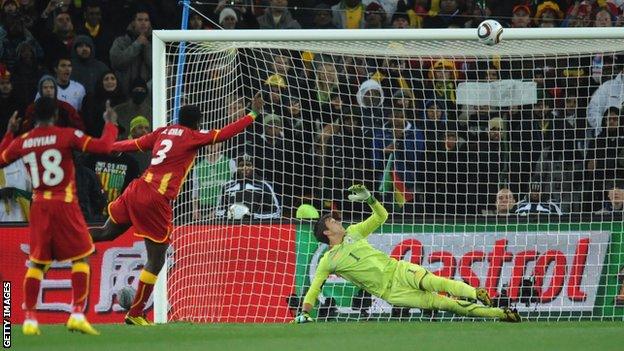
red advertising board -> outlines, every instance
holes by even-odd
[[[136,280],[146,258],[143,241],[128,232],[113,242],[101,243],[96,244],[96,253],[89,258],[91,269],[90,295],[86,312],[87,319],[95,323],[121,323],[125,314],[116,302],[116,291],[129,284],[136,284]],[[23,278],[27,268],[26,264],[29,250],[27,227],[1,227],[0,232],[0,281],[11,281],[11,293],[12,319],[14,323],[21,323],[23,319],[23,313],[21,306],[23,299]],[[46,323],[65,323],[71,308],[72,295],[71,290],[71,263],[54,263],[42,281],[37,310],[39,322]]]
[[[295,225],[255,225],[251,226],[231,225],[227,226],[187,226],[174,228],[169,274],[168,289],[170,307],[169,319],[205,322],[282,322],[292,319],[285,299],[294,291],[295,263]],[[138,276],[146,260],[146,255],[143,241],[130,233],[126,233],[114,241],[96,244],[96,253],[90,257],[91,273],[91,290],[86,316],[93,323],[122,323],[125,312],[117,304],[117,292],[122,288],[129,285],[136,287]],[[0,280],[11,282],[12,321],[20,324],[24,317],[20,306],[23,300],[22,283],[25,272],[29,249],[28,240],[28,227],[2,227],[0,231]],[[65,323],[71,308],[71,263],[55,263],[43,279],[37,308],[39,321],[43,323]],[[148,302],[150,319],[152,314],[152,300]]]

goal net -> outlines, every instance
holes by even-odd
[[[154,31],[154,94],[159,125],[173,123],[176,94],[182,104],[198,104],[204,112],[203,128],[220,128],[246,113],[253,95],[260,92],[266,102],[254,125],[232,140],[202,149],[175,204],[175,224],[165,298],[157,298],[169,321],[220,322],[286,322],[296,314],[327,245],[317,243],[311,230],[319,215],[332,213],[346,225],[364,220],[370,213],[368,206],[346,200],[346,188],[355,183],[365,184],[390,212],[389,220],[367,239],[371,245],[394,258],[419,264],[436,274],[486,288],[497,304],[517,308],[524,317],[537,320],[624,319],[622,220],[624,197],[624,133],[621,110],[624,99],[624,42],[620,29],[574,29],[506,30],[502,43],[493,47],[479,43],[473,30],[263,31]],[[449,313],[391,305],[337,275],[328,276],[313,314],[320,320],[399,320],[462,319]]]

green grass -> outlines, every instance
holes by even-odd
[[[178,323],[148,327],[135,327],[120,325],[96,325],[103,335],[96,337],[68,333],[62,325],[42,325],[42,336],[25,338],[17,325],[13,330],[12,348],[16,350],[31,350],[62,351],[79,350],[94,351],[99,350],[130,351],[225,350],[229,351],[240,350],[311,350],[318,351],[379,350],[479,350],[585,350],[624,350],[624,322],[539,322],[512,324],[489,322],[342,322],[338,323],[318,323],[302,325],[278,324],[194,324]]]

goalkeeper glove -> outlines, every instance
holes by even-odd
[[[303,311],[305,312],[301,312],[291,323],[298,324],[313,322],[314,322],[314,319],[308,314],[310,313]]]
[[[357,184],[348,188],[348,189],[352,194],[348,195],[348,199],[351,201],[358,201],[362,202],[366,201],[367,203],[371,204],[375,202],[375,200],[371,193],[367,190],[365,186],[361,184]]]

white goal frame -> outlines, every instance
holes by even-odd
[[[267,41],[371,41],[380,40],[387,41],[391,40],[404,41],[477,41],[476,29],[376,29],[334,30],[329,30],[153,30],[152,35],[152,86],[153,108],[153,129],[167,125],[167,100],[166,43],[189,41],[202,41],[206,42],[215,41],[225,42],[246,41],[260,42]],[[571,40],[594,39],[624,39],[624,27],[607,27],[605,28],[537,28],[523,29],[505,28],[502,38],[502,42],[517,40]],[[167,280],[167,264],[166,262],[158,277],[154,292],[154,319],[156,323],[166,323],[168,315]],[[484,46],[484,54],[496,53],[497,45],[489,47]]]

